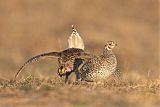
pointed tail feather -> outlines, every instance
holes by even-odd
[[[60,57],[60,53],[58,52],[49,52],[47,53],[41,54],[34,57],[30,59],[26,62],[24,64],[18,71],[16,74],[14,79],[16,80],[19,75],[26,66],[35,61],[38,61],[38,59],[48,57],[55,57],[59,58]]]
[[[77,31],[72,24],[72,33],[68,39],[68,48],[77,48],[85,50],[84,49],[84,43],[82,39]]]

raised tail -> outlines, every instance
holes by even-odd
[[[80,36],[76,29],[75,29],[73,25],[72,26],[72,32],[68,39],[68,48],[77,48],[85,50],[84,49],[84,44],[83,40]]]
[[[14,80],[16,80],[19,75],[26,66],[31,63],[35,61],[37,61],[42,58],[51,57],[59,58],[60,57],[60,53],[58,52],[47,52],[49,53],[44,53],[31,58],[26,62],[23,64],[23,67],[22,65],[16,74]]]

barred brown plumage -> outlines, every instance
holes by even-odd
[[[84,52],[84,50],[76,48],[70,48],[63,51],[59,52],[51,52],[38,55],[30,59],[25,63],[24,64],[18,71],[15,76],[15,80],[21,72],[25,67],[27,65],[33,62],[42,58],[51,57],[53,57],[58,58],[59,66],[64,66],[70,68],[72,71],[73,69],[73,68],[75,61],[76,58],[80,58],[82,60],[84,59],[93,57],[94,56],[88,53]]]
[[[79,35],[74,27],[72,25],[72,33],[68,40],[69,46],[68,46],[69,48],[64,50],[60,52],[50,52],[41,54],[29,59],[27,62],[26,61],[22,67],[20,67],[20,68],[16,74],[15,75],[15,79],[14,77],[15,81],[18,76],[27,65],[35,61],[37,61],[42,58],[51,57],[58,58],[59,66],[59,68],[66,68],[71,70],[69,71],[73,71],[75,67],[79,65],[80,63],[89,58],[91,58],[94,56],[90,54],[85,52],[83,49],[84,49],[84,46],[83,41]],[[79,59],[81,61],[79,61],[75,59]],[[66,72],[65,71],[63,75],[65,75]],[[77,43],[81,45],[79,45],[75,44]],[[73,38],[77,38],[76,40]],[[61,75],[63,74],[58,74]]]
[[[116,71],[117,66],[117,62],[116,57],[112,51],[112,49],[117,45],[112,41],[108,41],[107,44],[106,44],[102,55],[95,57],[85,62],[83,66],[80,68],[79,69],[81,80],[90,81],[101,81],[105,80]]]
[[[60,54],[57,52],[47,52],[49,53],[44,53],[31,58],[26,62],[23,64],[23,67],[22,65],[16,74],[14,80],[15,78],[15,81],[18,76],[27,65],[35,61],[37,61],[41,58],[46,57],[54,57],[52,56],[56,57],[60,57]]]

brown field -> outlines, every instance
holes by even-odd
[[[92,1],[87,0],[83,1],[78,1],[72,0],[68,1],[48,0],[0,0],[0,107],[64,107],[80,107],[82,106],[93,107],[159,107],[160,105],[160,62],[159,64],[160,56],[160,38],[159,25],[160,27],[159,18],[159,8],[160,3],[159,0],[106,0],[100,1],[96,0]],[[119,83],[114,82],[96,86],[91,83],[81,82],[76,83],[71,80],[69,84],[65,84],[63,78],[58,77],[57,72],[57,66],[58,64],[56,59],[43,60],[38,63],[32,64],[26,68],[20,76],[18,82],[13,82],[12,80],[19,67],[29,58],[41,53],[52,51],[59,51],[67,48],[67,39],[71,32],[71,25],[74,24],[84,41],[85,45],[85,50],[97,55],[100,54],[106,41],[111,40],[117,42],[118,46],[114,51],[118,58],[119,67],[123,73],[123,81]],[[35,78],[29,78],[25,80],[22,78],[27,78],[29,74],[34,74]]]

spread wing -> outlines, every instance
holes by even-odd
[[[25,67],[33,62],[37,61],[42,58],[51,57],[59,58],[60,57],[60,53],[58,52],[47,52],[49,53],[44,53],[31,58],[26,62],[23,64],[23,67],[22,65],[18,71],[15,76],[15,81],[16,79]]]
[[[84,50],[84,43],[82,39],[77,31],[72,24],[72,33],[68,39],[68,48],[78,48]]]

